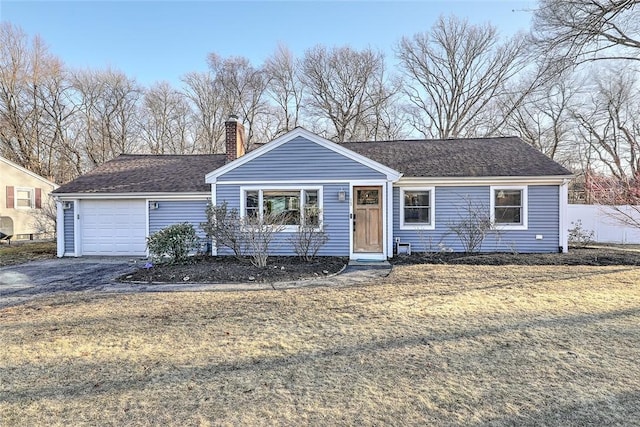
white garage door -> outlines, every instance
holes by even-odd
[[[80,212],[81,242],[83,255],[110,255],[121,256],[146,255],[146,204],[144,200],[97,200],[95,201],[82,201]]]

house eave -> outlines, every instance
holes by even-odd
[[[152,192],[118,193],[85,193],[81,192],[77,193],[53,193],[52,196],[57,200],[90,199],[146,199],[169,200],[206,199],[211,197],[211,191],[205,192],[182,192],[178,193],[164,192]]]
[[[10,166],[48,185],[55,189],[59,187],[59,185],[33,172],[7,159],[3,157],[0,157],[0,161],[1,161]]]
[[[404,176],[394,183],[395,186],[424,185],[453,186],[482,186],[500,184],[524,185],[528,184],[537,185],[561,185],[574,177],[574,175],[558,175],[556,176],[502,176],[480,177],[410,177]]]

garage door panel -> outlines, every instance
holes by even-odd
[[[81,232],[83,255],[146,255],[146,204],[144,200],[101,200],[99,201],[83,201],[81,209]]]

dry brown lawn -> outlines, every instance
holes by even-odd
[[[114,295],[67,295],[0,310],[0,425],[458,425],[469,426],[492,425],[640,425],[640,267],[486,266],[397,266],[386,282],[359,287],[298,289],[285,291]]]
[[[0,267],[17,264],[39,259],[43,259],[54,258],[56,255],[56,241],[15,241],[10,244],[6,241],[0,243]]]

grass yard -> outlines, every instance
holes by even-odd
[[[568,426],[599,425],[640,425],[640,267],[414,265],[396,267],[385,283],[359,287],[298,289],[285,291],[111,295],[96,297],[77,293],[0,310],[0,425],[335,425],[545,425]]]
[[[15,241],[10,244],[7,242],[0,243],[0,267],[17,264],[39,259],[55,258],[56,254],[56,241]]]

